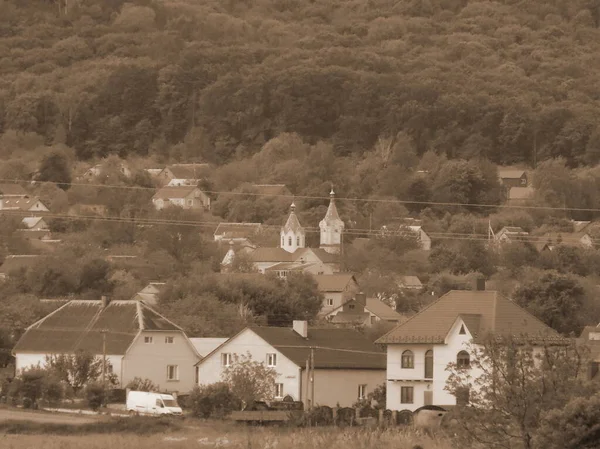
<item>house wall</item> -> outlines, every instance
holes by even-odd
[[[292,253],[296,251],[297,249],[305,247],[305,235],[303,232],[295,233],[291,230],[287,232],[280,231],[280,240],[281,248],[288,252]],[[289,243],[291,238],[291,244]],[[299,243],[298,240],[298,236],[299,238]]]
[[[277,365],[275,368],[277,372],[277,383],[283,383],[283,394],[292,396],[295,400],[299,400],[300,396],[300,389],[302,381],[300,375],[302,369],[270,345],[250,329],[246,329],[239,334],[231,339],[211,354],[208,355],[198,366],[198,377],[199,385],[207,385],[222,381],[221,376],[225,368],[222,364],[221,354],[228,353],[242,355],[250,354],[253,360],[266,363],[268,353],[277,353]]]
[[[183,332],[172,332],[142,331],[134,341],[123,359],[123,378],[122,383],[125,385],[136,377],[147,378],[160,387],[161,391],[184,393],[191,391],[195,384],[195,365],[200,359],[193,347]],[[178,365],[179,380],[167,381],[167,365]],[[153,342],[149,344],[144,343],[144,336],[153,336]],[[171,344],[165,343],[165,337],[173,337],[175,341]]]
[[[199,179],[174,178],[171,178],[167,185],[170,186],[184,186],[197,185],[199,181]]]
[[[28,210],[29,211],[49,211],[47,207],[40,201],[36,201]]]
[[[502,178],[502,184],[506,187],[508,188],[513,187],[526,187],[528,186],[528,182],[527,175],[523,174],[524,175],[519,178]]]
[[[428,251],[431,250],[431,238],[422,230],[420,230],[419,235],[419,237],[421,245],[422,250]]]
[[[46,356],[51,354],[29,353],[17,353],[15,356],[15,369],[17,374],[24,369],[37,366],[44,367],[46,364]],[[113,373],[117,376],[120,383],[122,374],[121,372],[123,355],[107,355],[106,358],[108,364],[112,365],[113,369]],[[102,354],[98,354],[97,357],[102,357]]]
[[[457,354],[462,350],[469,350],[468,346],[472,337],[467,329],[465,336],[459,334],[460,327],[463,323],[458,319],[448,334],[446,344],[429,345],[425,344],[394,344],[388,345],[387,352],[387,407],[392,410],[402,410],[407,409],[413,411],[424,405],[424,391],[433,391],[433,404],[441,406],[456,405],[456,398],[445,389],[449,373],[445,370],[449,363],[455,363]],[[425,352],[429,349],[433,349],[433,379],[425,379]],[[401,369],[401,354],[408,349],[414,352],[414,369]],[[414,404],[401,404],[401,390],[402,386],[414,386]],[[472,368],[470,374],[477,378],[481,373]]]
[[[360,292],[360,289],[357,283],[352,279],[342,292],[322,292],[324,296],[323,306],[320,312],[320,315],[326,315],[330,313],[335,309],[339,308],[343,304],[351,299],[355,294]],[[329,298],[333,299],[333,305],[328,307],[327,303],[327,299]]]
[[[385,382],[386,373],[385,370],[340,369],[315,369],[314,384],[315,382],[315,405],[325,405],[330,407],[334,407],[339,404],[342,407],[349,407],[357,401],[358,397],[358,386],[361,384],[367,384],[366,390],[367,394],[371,392],[378,386]],[[307,387],[305,370],[303,370],[302,397],[305,402],[307,396],[306,387]]]
[[[303,270],[304,273],[309,273],[313,275],[328,275],[333,274],[333,271],[331,267],[322,263],[316,263],[308,267]]]

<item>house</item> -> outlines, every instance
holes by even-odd
[[[4,204],[3,206],[5,200],[25,198],[29,195],[26,190],[18,184],[0,184],[0,210],[4,209]]]
[[[22,271],[25,271],[32,267],[36,264],[43,259],[43,256],[33,255],[7,255],[0,267],[0,281],[8,278],[15,273]]]
[[[341,326],[364,327],[370,327],[379,322],[388,322],[393,324],[397,324],[404,319],[402,316],[382,301],[377,298],[367,298],[364,293],[356,293],[353,298],[330,312],[326,315],[326,319],[332,323]]]
[[[215,242],[229,241],[235,243],[246,243],[251,244],[251,239],[262,232],[262,225],[259,223],[232,223],[220,222],[214,233],[214,238]]]
[[[260,196],[264,196],[291,197],[293,196],[291,192],[285,184],[255,184],[251,186],[255,193]]]
[[[387,345],[387,408],[393,410],[414,410],[425,405],[448,407],[457,405],[457,398],[444,389],[449,375],[446,368],[451,362],[470,370],[475,379],[481,374],[469,366],[475,349],[480,348],[483,340],[490,335],[527,337],[532,344],[546,343],[553,344],[563,344],[565,339],[530,313],[495,291],[486,291],[479,282],[477,291],[451,291],[379,339],[375,343]]]
[[[29,230],[35,231],[40,230],[48,230],[49,226],[42,217],[26,217],[22,219],[21,223]]]
[[[421,226],[406,226],[409,230],[417,234],[417,238],[421,247],[421,250],[426,251],[431,251],[431,245],[432,241],[430,237],[424,230]]]
[[[195,365],[201,358],[181,328],[170,321],[141,301],[109,301],[105,298],[101,300],[71,300],[40,320],[28,327],[13,349],[17,372],[28,367],[45,364],[48,356],[86,351],[98,356],[103,356],[103,343],[105,347],[108,372],[117,376],[119,385],[124,386],[136,377],[148,378],[164,392],[188,393],[195,385]]]
[[[536,247],[538,251],[553,250],[559,245],[590,249],[594,247],[594,241],[588,233],[584,232],[549,232],[541,236],[536,237]]]
[[[27,196],[23,197],[11,197],[3,198],[0,203],[2,210],[22,211],[29,212],[48,212],[49,210],[47,206],[37,197],[32,197]]]
[[[403,276],[399,276],[397,283],[398,283],[398,287],[404,290],[423,290],[423,285],[421,281],[417,276],[409,275],[405,275]]]
[[[225,343],[229,338],[190,338],[191,342],[200,356],[205,357],[212,352],[218,347]]]
[[[494,237],[496,241],[501,242],[508,242],[521,240],[525,240],[529,234],[526,230],[525,232],[521,227],[508,226],[504,226],[498,233],[496,233]]]
[[[360,292],[360,288],[354,275],[349,273],[339,273],[335,274],[314,275],[314,277],[318,285],[318,290],[324,295],[324,302],[319,315],[324,316],[335,309],[339,308],[343,304],[352,298],[356,294]]]
[[[522,205],[526,203],[534,196],[535,191],[533,187],[511,187],[507,189],[506,197],[508,205]]]
[[[293,328],[281,327],[248,327],[228,340],[202,359],[198,366],[199,385],[209,385],[220,381],[224,369],[232,364],[235,354],[242,355],[250,354],[253,360],[263,362],[277,371],[277,378],[273,386],[276,400],[280,400],[287,396],[302,402],[307,406],[310,401],[306,366],[312,350],[314,355],[314,405],[350,407],[357,399],[364,397],[385,381],[385,353],[360,333],[351,329],[328,329],[308,328],[307,321],[293,321]]]
[[[590,361],[588,375],[588,380],[596,380],[600,379],[599,373],[600,371],[600,324],[596,326],[585,326],[580,336],[577,340],[578,344],[586,346],[589,350],[589,357]]]
[[[168,186],[197,186],[200,181],[205,178],[208,173],[209,164],[204,163],[192,163],[188,164],[173,164],[166,167],[156,176],[160,181]]]
[[[195,186],[167,186],[158,190],[152,199],[154,205],[157,210],[161,210],[170,205],[180,207],[184,209],[199,209],[210,210],[210,198],[203,192]]]
[[[286,279],[289,274],[294,272],[299,273],[309,273],[313,275],[329,275],[333,274],[333,270],[328,266],[319,262],[300,262],[282,262],[268,267],[264,269],[264,274],[273,273],[281,279]]]
[[[106,160],[100,163],[93,166],[86,170],[82,176],[83,179],[88,180],[92,180],[100,176],[107,167]],[[118,168],[119,174],[129,179],[132,175],[132,172],[128,165],[125,161],[119,161],[118,164]]]
[[[516,187],[528,187],[528,178],[526,170],[508,167],[498,167],[498,175],[503,186],[507,188]]]
[[[143,170],[148,173],[152,178],[158,178],[163,170],[162,168],[149,168]]]
[[[162,282],[150,282],[148,285],[134,295],[131,299],[138,301],[144,301],[144,303],[153,306],[157,304],[159,299],[159,296],[163,289],[166,283]]]

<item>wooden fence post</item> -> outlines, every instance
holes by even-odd
[[[383,408],[378,411],[378,421],[379,427],[383,427],[385,426],[384,417],[385,417]]]
[[[398,414],[397,410],[393,410],[392,413],[392,426],[395,427],[397,425],[398,421]]]

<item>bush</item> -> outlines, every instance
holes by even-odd
[[[92,410],[96,411],[105,403],[107,396],[107,391],[104,385],[100,383],[91,383],[86,387],[85,391],[87,403]]]
[[[223,418],[233,411],[240,408],[241,402],[232,392],[230,388],[227,384],[221,382],[205,386],[195,388],[190,395],[188,401],[190,407],[193,415],[197,417],[208,418]]]
[[[54,376],[46,375],[42,388],[42,398],[46,401],[51,405],[55,405],[61,402],[65,395],[65,386],[59,379]]]
[[[47,376],[47,372],[45,370],[38,368],[29,368],[31,369],[24,370],[21,375],[20,389],[16,393],[23,401],[23,406],[26,408],[33,408],[37,406],[37,403],[42,397]]]
[[[129,382],[125,387],[133,391],[137,391],[152,392],[159,391],[159,386],[154,384],[151,380],[146,378],[144,380],[140,377],[136,377]]]

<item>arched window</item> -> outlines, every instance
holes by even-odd
[[[289,237],[288,240],[288,246],[290,246],[291,248],[292,244],[292,237]]]
[[[464,351],[460,351],[457,355],[457,368],[461,369],[470,368],[470,356],[468,352],[463,350]]]
[[[300,244],[300,236],[297,236],[296,239],[296,246],[298,246],[299,248]]]
[[[412,351],[408,350],[407,350],[402,353],[401,362],[401,368],[410,368],[410,369],[414,368],[414,355]]]
[[[433,352],[432,350],[428,350],[425,354],[425,376],[423,376],[427,379],[432,379],[433,377]]]

